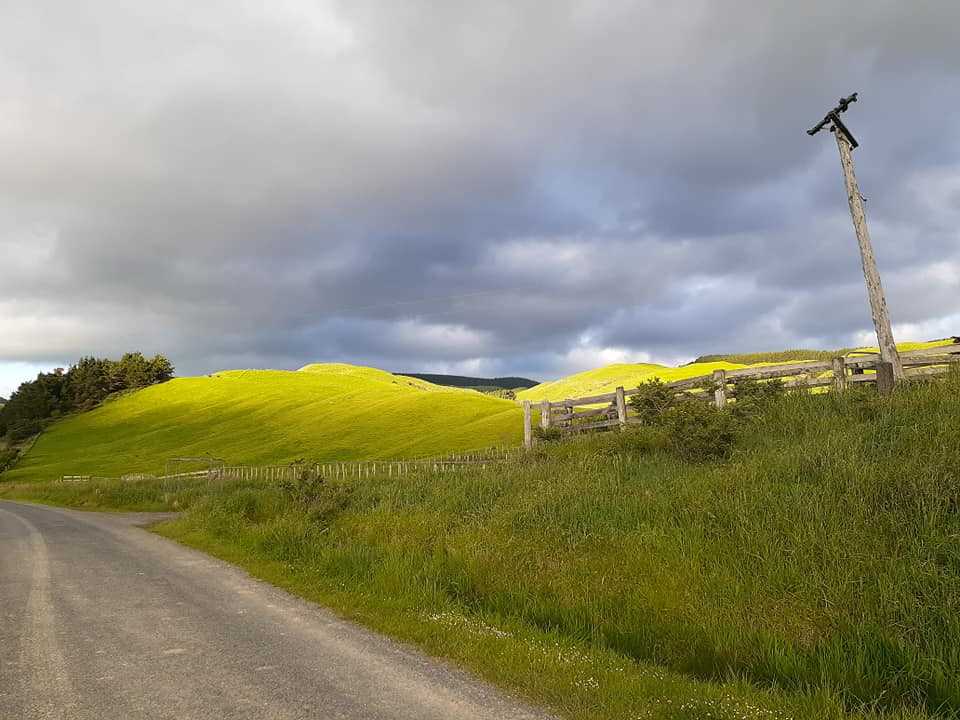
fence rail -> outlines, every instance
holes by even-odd
[[[736,401],[737,384],[744,381],[784,380],[785,387],[796,390],[823,388],[841,392],[851,384],[876,383],[882,393],[892,390],[894,382],[891,365],[882,362],[878,354],[839,356],[829,361],[806,361],[731,370],[717,370],[712,373],[665,384],[683,397],[710,402],[722,408],[731,400]],[[625,398],[638,392],[640,388],[626,390],[622,386],[613,392],[583,397],[535,403],[523,401],[524,429],[524,446],[529,449],[534,444],[533,411],[539,409],[540,428],[545,431],[555,428],[565,435],[624,426],[639,421],[630,416]],[[960,364],[960,343],[902,353],[901,358],[907,380],[929,377],[949,372],[952,365]]]

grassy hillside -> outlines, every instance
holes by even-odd
[[[309,365],[296,372],[264,370],[227,371],[209,376],[177,379],[108,401],[101,408],[54,423],[3,480],[47,480],[66,474],[112,474],[161,471],[170,456],[213,455],[234,463],[270,463],[306,459],[394,458],[433,455],[506,443],[519,444],[522,434],[522,416],[515,403],[458,389],[442,388],[414,378],[400,377],[375,369],[336,364]]]
[[[641,428],[540,448],[512,465],[443,475],[410,475],[401,482],[384,477],[306,485],[299,491],[239,481],[215,486],[106,483],[95,486],[31,485],[32,497],[66,503],[163,508],[175,501],[188,512],[160,532],[242,564],[252,572],[404,639],[412,640],[577,719],[658,718],[665,720],[812,719],[928,720],[960,717],[960,520],[956,497],[960,481],[960,372],[942,381],[904,387],[886,399],[867,389],[840,394],[786,396],[769,406],[757,422],[743,425],[731,459],[707,463],[686,463],[667,452],[658,428]]]
[[[749,364],[790,362],[806,360],[818,360],[825,361],[837,356],[866,351],[876,351],[876,348],[841,348],[834,350],[820,350],[800,349],[779,351],[736,354],[723,354],[705,355],[696,359],[694,363],[722,361]],[[897,346],[902,352],[960,342],[960,338],[950,338],[924,342],[909,342],[901,343]]]
[[[692,364],[675,368],[654,364],[615,364],[575,374],[553,381],[545,382],[516,394],[518,400],[559,400],[612,392],[619,386],[632,389],[645,381],[656,377],[667,382],[703,375],[708,375],[717,369],[731,370],[747,366],[741,364],[720,361]]]
[[[829,351],[795,350],[778,352],[703,356],[695,362],[675,368],[656,364],[616,364],[575,374],[556,380],[542,383],[531,388],[517,393],[517,400],[559,400],[612,392],[619,386],[629,389],[636,387],[641,383],[655,378],[668,382],[709,375],[716,369],[732,370],[754,365],[770,364],[808,360],[822,360],[853,352],[877,352],[876,348],[863,347]],[[954,338],[925,342],[909,342],[897,344],[901,352],[954,343]]]

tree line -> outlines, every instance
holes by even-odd
[[[39,433],[45,420],[67,413],[92,409],[112,393],[161,383],[173,378],[174,366],[163,354],[147,359],[139,352],[124,354],[120,360],[85,357],[66,370],[59,368],[49,373],[40,373],[35,380],[22,383],[19,387],[0,408],[0,438],[5,438],[8,443],[17,443]]]

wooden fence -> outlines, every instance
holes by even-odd
[[[891,365],[882,362],[876,353],[834,357],[831,361],[809,361],[727,370],[716,370],[711,374],[665,384],[679,395],[697,400],[713,402],[717,407],[724,407],[728,401],[736,399],[737,384],[746,380],[759,381],[782,379],[786,388],[797,390],[817,389],[842,391],[855,383],[875,383],[882,394],[893,390],[894,382]],[[524,446],[529,449],[534,444],[533,410],[539,408],[540,427],[544,430],[555,428],[563,434],[573,434],[611,428],[622,428],[640,420],[630,416],[627,397],[637,392],[639,388],[627,390],[621,387],[614,392],[585,397],[535,403],[523,401],[524,429]],[[960,363],[960,343],[901,353],[901,359],[907,380],[939,375],[950,371],[950,365]]]
[[[448,459],[429,461],[370,461],[317,463],[267,466],[238,466],[215,469],[204,473],[211,480],[243,480],[271,482],[296,479],[305,471],[312,471],[324,477],[337,478],[362,478],[378,476],[399,477],[415,473],[440,473],[456,469],[463,466],[484,466],[495,461],[452,460]]]
[[[60,482],[85,482],[93,480],[120,480],[126,482],[149,481],[205,480],[209,481],[238,480],[269,482],[297,479],[305,470],[311,470],[325,477],[336,478],[401,477],[415,473],[443,473],[465,466],[477,466],[484,467],[515,458],[522,448],[510,447],[497,447],[437,457],[406,460],[343,461],[320,463],[294,463],[282,465],[247,465],[221,466],[195,471],[154,475],[146,473],[129,473],[118,478],[84,475],[65,475],[60,478]]]

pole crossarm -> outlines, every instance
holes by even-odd
[[[842,121],[840,117],[841,113],[846,112],[850,104],[857,102],[858,96],[856,92],[845,98],[840,99],[837,106],[828,112],[821,121],[807,132],[811,137],[828,125],[831,125],[831,131],[836,132],[838,130],[843,133],[854,149],[860,145],[850,131]]]

